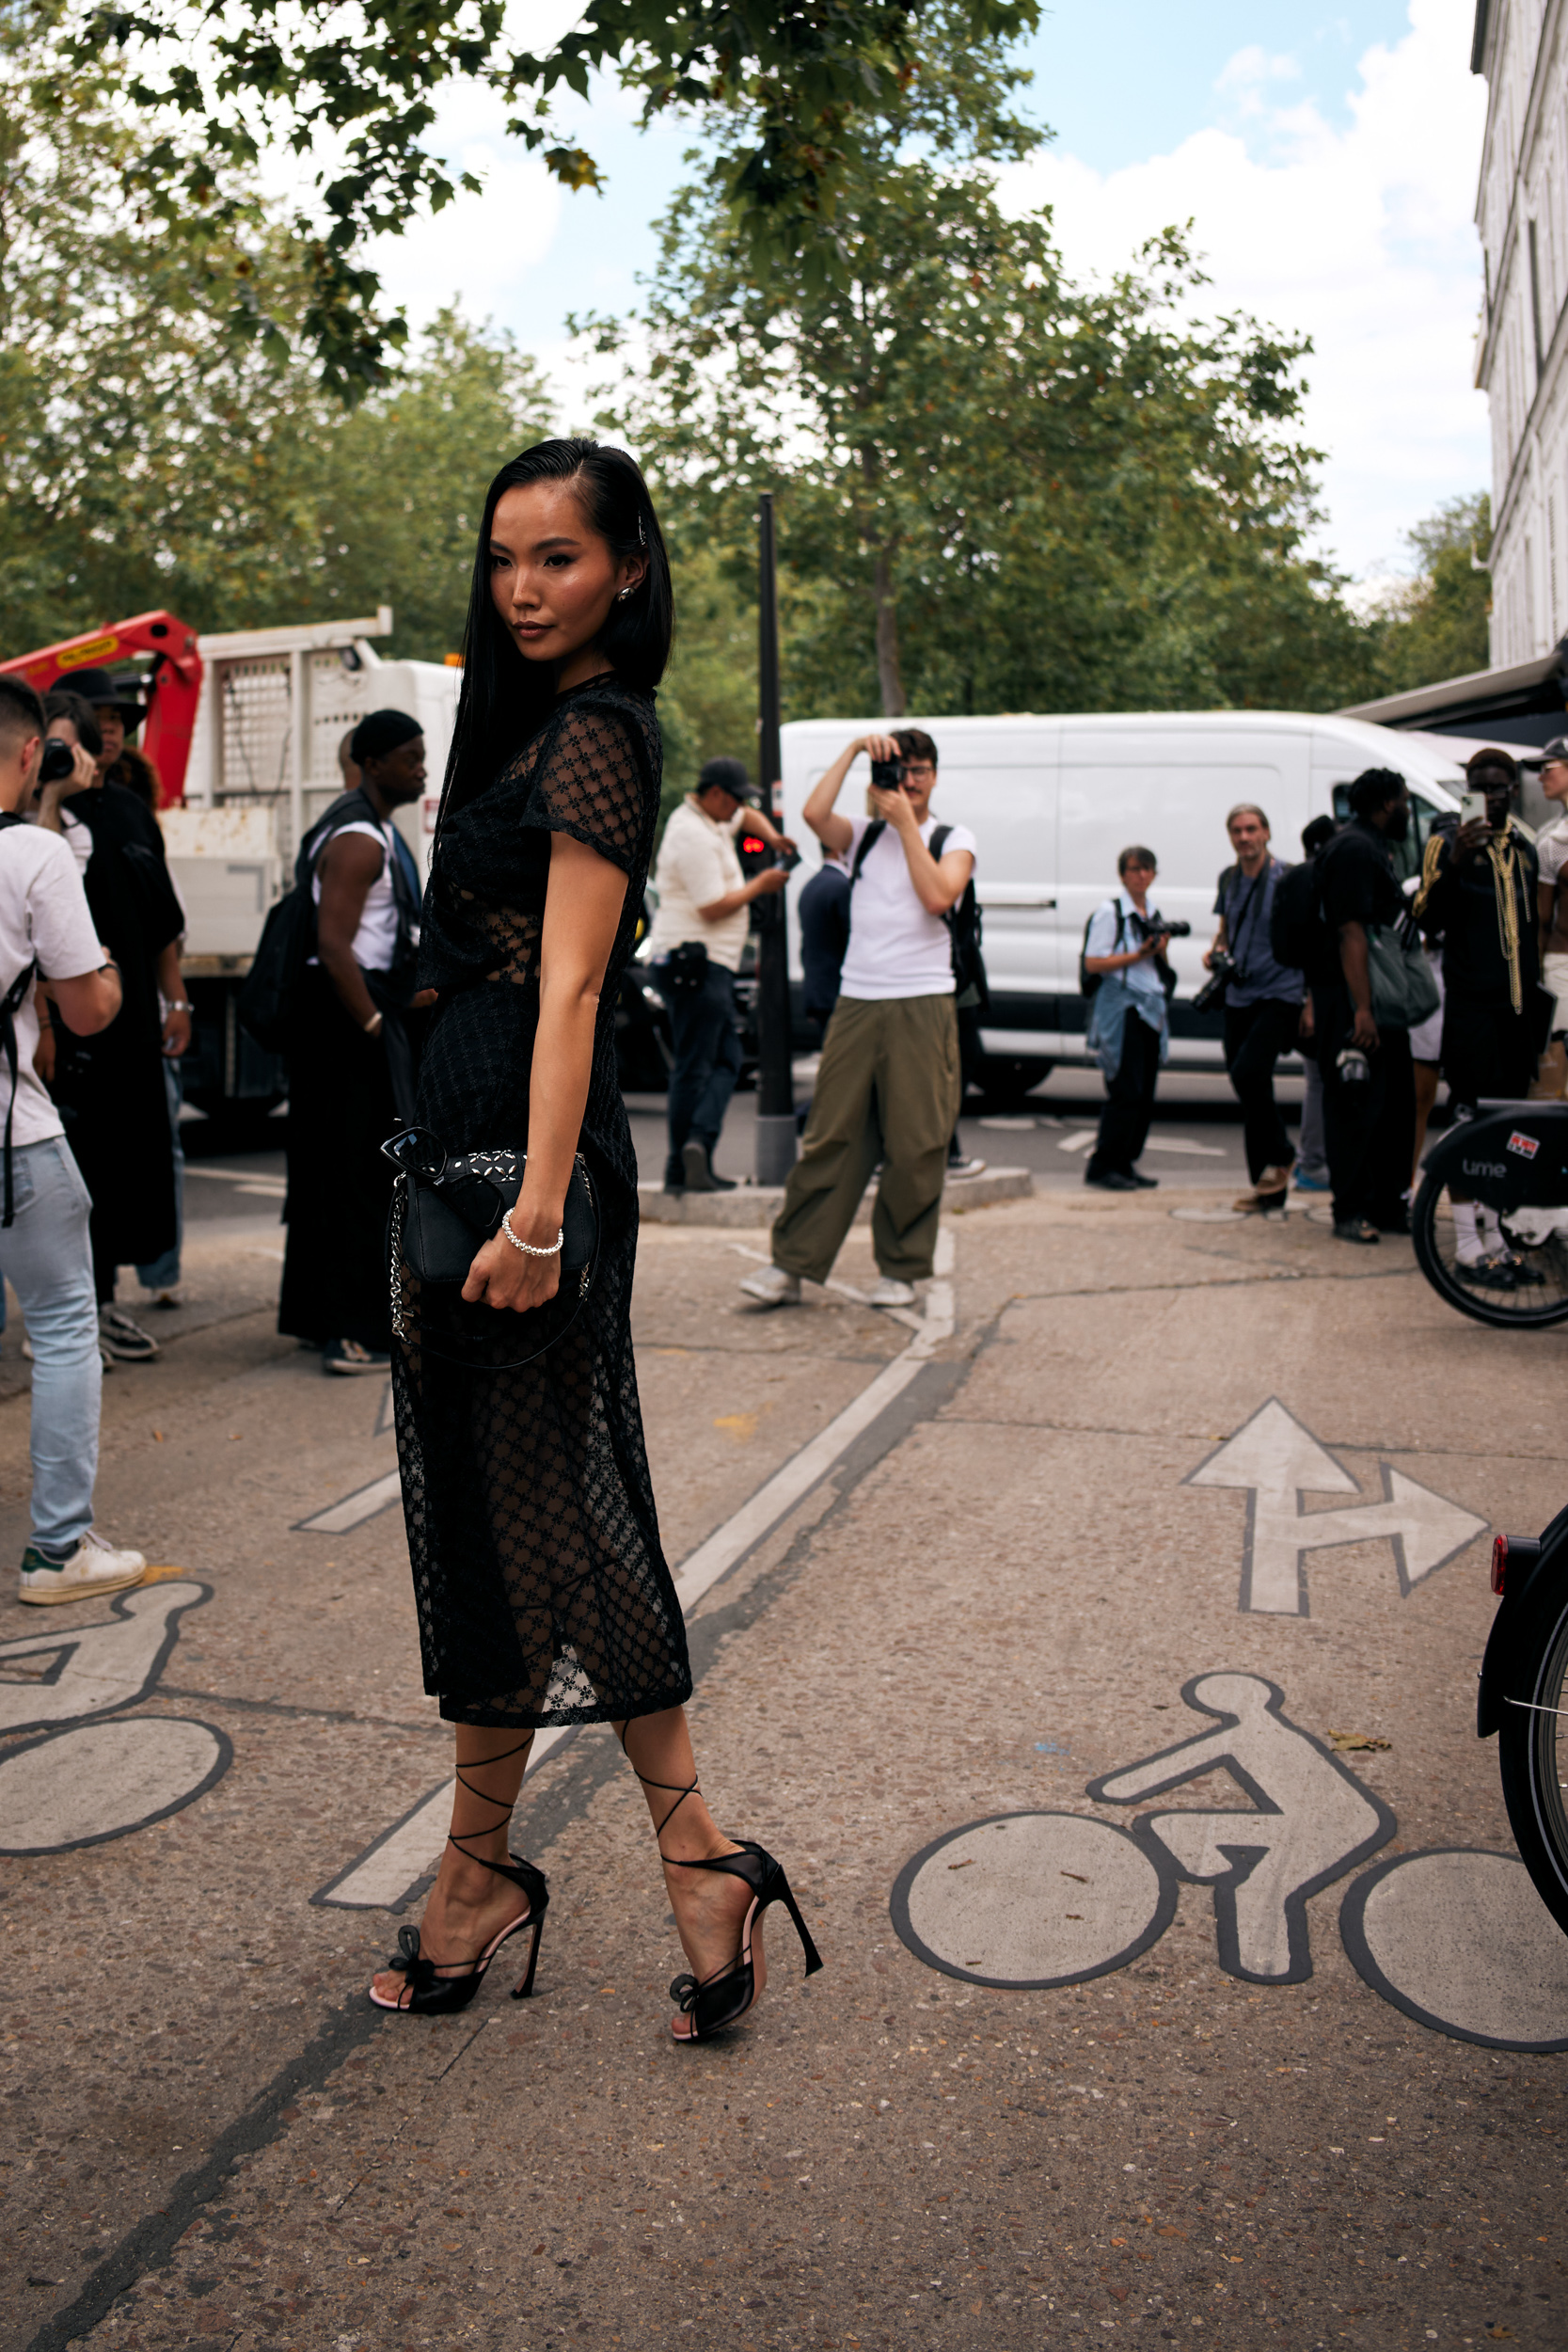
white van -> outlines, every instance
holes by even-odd
[[[1172,1066],[1222,1067],[1221,1015],[1194,1013],[1190,1000],[1205,977],[1200,960],[1212,936],[1216,877],[1231,860],[1224,816],[1238,801],[1257,802],[1270,818],[1274,851],[1289,864],[1301,857],[1300,831],[1317,814],[1345,814],[1345,787],[1367,767],[1389,767],[1406,776],[1415,806],[1409,840],[1396,855],[1402,879],[1416,869],[1434,815],[1457,808],[1470,739],[1411,734],[1341,717],[1242,710],[1214,712],[911,719],[936,740],[941,760],[932,815],[971,827],[978,844],[975,876],[991,1002],[982,1033],[993,1094],[1024,1093],[1059,1062],[1086,1062],[1078,958],[1092,911],[1117,889],[1117,854],[1129,844],[1148,844],[1160,861],[1151,904],[1192,926],[1192,937],[1172,944],[1179,988],[1172,1009]],[[804,721],[783,728],[784,828],[799,839],[804,862],[791,881],[791,903],[816,866],[801,813],[809,790],[847,741],[889,726],[888,721]],[[863,814],[870,771],[863,757],[851,771],[837,805],[846,815]],[[791,978],[799,982],[798,925],[790,924]]]

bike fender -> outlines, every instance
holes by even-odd
[[[1504,1214],[1525,1206],[1555,1206],[1562,1203],[1564,1172],[1568,1166],[1568,1104],[1537,1103],[1456,1123],[1427,1152],[1422,1174],[1433,1182]]]

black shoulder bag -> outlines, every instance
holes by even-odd
[[[576,1156],[563,1208],[559,1289],[554,1298],[522,1314],[463,1301],[460,1295],[475,1255],[499,1231],[520,1188],[528,1155],[505,1148],[451,1156],[432,1131],[412,1127],[398,1130],[380,1149],[399,1171],[388,1224],[392,1329],[401,1343],[476,1371],[517,1370],[546,1354],[576,1324],[592,1291],[600,1247],[599,1216],[584,1158]],[[418,1283],[418,1309],[410,1311],[404,1277]]]

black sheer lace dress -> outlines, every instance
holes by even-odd
[[[485,1371],[437,1359],[415,1340],[393,1349],[397,1436],[426,1686],[448,1721],[515,1729],[636,1716],[684,1702],[691,1689],[684,1624],[660,1544],[644,1444],[629,1326],[637,1232],[636,1161],[615,1073],[612,1008],[636,933],[658,807],[661,757],[653,697],[602,678],[569,691],[497,781],[441,825],[426,900],[420,983],[441,991],[421,1067],[417,1117],[454,1152],[527,1145],[531,1056],[537,1023],[540,941],[553,832],[579,839],[627,873],[626,896],[603,988],[580,1148],[598,1200],[602,1239],[598,1274],[582,1315],[546,1355],[517,1370]],[[405,1327],[419,1330],[418,1284],[404,1274]]]

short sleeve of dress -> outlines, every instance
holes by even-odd
[[[646,818],[647,780],[638,740],[627,719],[617,712],[589,706],[564,711],[557,723],[534,775],[521,822],[527,827],[569,834],[627,872],[636,865]]]

